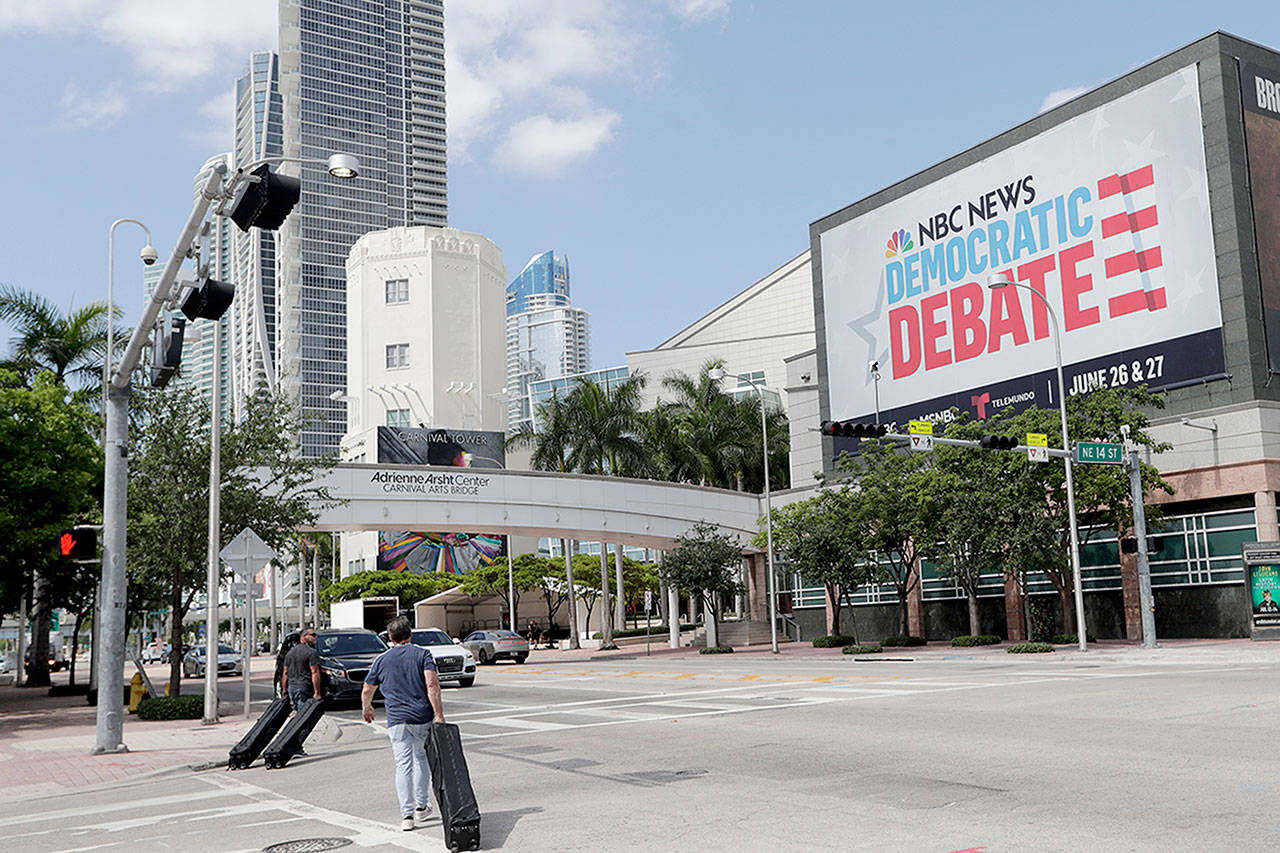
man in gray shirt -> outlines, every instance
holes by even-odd
[[[372,723],[375,717],[372,702],[376,688],[380,686],[384,698],[388,731],[395,762],[395,783],[402,816],[401,829],[407,830],[424,821],[430,812],[429,793],[429,768],[425,751],[427,728],[431,722],[445,722],[440,685],[434,661],[429,651],[411,643],[412,629],[407,619],[398,616],[388,624],[387,630],[393,646],[374,660],[366,677],[362,692],[363,720]]]
[[[313,628],[304,628],[301,633],[299,643],[290,650],[285,658],[281,681],[281,692],[288,697],[296,711],[306,699],[321,698],[321,678],[319,657],[315,647],[317,636]]]

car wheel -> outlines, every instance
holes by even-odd
[[[515,654],[514,659],[517,664],[523,664],[527,660],[528,654],[524,653],[525,654]]]
[[[474,684],[475,678],[474,676],[472,677],[460,679],[458,683],[460,687],[467,688],[465,687],[470,687]]]
[[[483,649],[479,649],[476,654],[476,658],[478,665],[484,665],[488,663],[489,659],[487,652]]]

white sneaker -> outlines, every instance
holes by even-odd
[[[415,827],[414,817],[411,815],[402,817],[401,828],[404,831],[412,831]]]
[[[429,803],[427,805],[420,808],[416,808],[413,815],[414,820],[418,823],[424,823],[429,819],[431,812],[431,807]]]

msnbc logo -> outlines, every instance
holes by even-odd
[[[914,245],[910,233],[902,229],[900,229],[893,234],[887,242],[887,248],[885,254],[885,258],[891,258],[899,254],[913,249]]]

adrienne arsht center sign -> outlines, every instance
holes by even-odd
[[[983,418],[1006,406],[1056,406],[1055,354],[1049,313],[1038,297],[1019,288],[988,289],[988,275],[1003,271],[1047,297],[1059,324],[1068,394],[1095,388],[1144,384],[1155,390],[1224,371],[1221,322],[1196,69],[1188,67],[906,195],[817,232],[830,416],[839,420],[874,416],[876,391],[870,365],[879,362],[879,406],[883,422],[946,418],[951,406]]]

